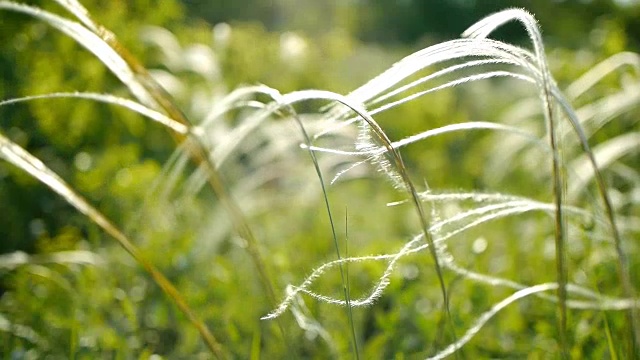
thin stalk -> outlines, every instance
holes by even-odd
[[[364,120],[392,157],[396,168],[400,174],[403,182],[415,208],[420,222],[422,232],[426,241],[429,246],[430,253],[434,261],[436,273],[439,281],[440,288],[443,298],[443,306],[450,323],[452,337],[457,344],[457,339],[454,325],[449,306],[449,298],[443,276],[442,269],[433,238],[429,230],[430,226],[418,194],[413,183],[408,174],[407,169],[397,149],[393,147],[392,143],[383,130],[367,112],[350,103],[347,99],[328,92],[320,92],[329,99],[339,102],[353,110],[357,115]]]
[[[315,170],[320,183],[324,202],[330,224],[334,244],[337,257],[339,261],[342,260],[335,226],[329,200],[328,193],[319,163],[314,151],[312,149],[311,139],[295,109],[290,105],[285,105],[286,110],[291,114],[298,125],[302,134]],[[343,268],[342,263],[340,263],[339,268],[346,303],[347,313],[351,328],[354,349],[357,359],[359,359],[359,355],[358,351],[352,314],[351,304],[348,281],[348,269],[346,277]],[[276,101],[281,100],[279,97]]]
[[[355,357],[358,360],[360,359],[357,340],[353,318],[352,309],[350,305],[350,293],[349,270],[349,261],[345,265],[346,283],[346,287],[344,287],[344,291],[347,304],[348,314],[351,329],[351,333],[353,345],[353,349]],[[348,231],[348,208],[345,208],[345,256],[349,259],[348,240],[349,242]]]
[[[565,246],[566,238],[566,231],[564,223],[564,215],[562,206],[563,196],[563,182],[560,168],[558,147],[553,118],[551,111],[551,106],[548,102],[545,111],[548,112],[546,116],[549,120],[549,137],[553,155],[552,165],[553,189],[555,208],[554,218],[556,262],[556,269],[558,285],[559,327],[559,337],[561,350],[563,358],[570,359],[566,335],[567,331],[567,271]]]
[[[609,197],[604,178],[598,167],[592,152],[587,152],[589,158],[596,170],[595,174],[599,191],[602,195],[608,219],[611,224],[611,229],[613,233],[614,242],[618,263],[618,275],[621,281],[624,295],[628,298],[635,299],[635,291],[630,278],[628,259],[623,249],[622,240],[615,218],[615,213]],[[637,307],[631,307],[626,314],[629,330],[631,334],[631,339],[628,344],[628,352],[631,358],[639,356],[640,340],[640,333],[637,331],[640,326],[640,319]]]
[[[564,188],[564,182],[561,168],[560,153],[556,129],[556,122],[553,110],[551,77],[544,56],[543,44],[538,31],[537,36],[531,35],[533,40],[534,48],[542,77],[542,82],[539,86],[543,105],[543,112],[547,128],[552,155],[552,189],[555,207],[554,222],[556,261],[556,268],[559,317],[558,321],[559,339],[562,357],[566,359],[571,359],[567,339],[567,285],[568,271],[566,261],[566,232],[563,206]]]
[[[535,18],[526,11],[519,9],[509,9],[489,16],[478,22],[464,32],[463,36],[479,38],[485,38],[498,27],[509,21],[516,20],[523,24],[533,45],[540,79],[537,83],[542,103],[542,109],[548,133],[552,154],[552,189],[555,206],[555,235],[556,261],[556,273],[558,285],[558,308],[559,316],[558,323],[560,344],[562,356],[566,359],[570,358],[566,337],[567,321],[567,272],[565,248],[566,242],[566,236],[565,221],[563,211],[563,177],[561,171],[560,156],[556,131],[556,121],[553,114],[552,91],[553,86],[552,77],[547,65],[541,33]]]
[[[208,183],[229,215],[237,234],[247,242],[247,250],[256,268],[261,283],[266,293],[269,302],[272,307],[277,306],[277,300],[269,271],[259,248],[258,242],[246,218],[237,203],[226,189],[210,153],[197,135],[187,136],[173,132],[170,133],[178,145],[185,144],[188,152],[195,164],[205,169]],[[191,122],[182,111],[178,108],[173,99],[150,75],[147,70],[127,49],[122,46],[112,34],[102,27],[99,35],[124,59],[138,77],[144,87],[151,96],[166,113],[172,119],[186,126],[191,130],[193,127]],[[287,335],[282,322],[278,319],[278,327],[282,337],[286,339]],[[289,342],[287,341],[287,345],[289,349]]]
[[[606,334],[609,353],[611,360],[618,360],[617,351],[615,347],[615,343],[612,336],[608,320],[605,313],[603,315],[605,326],[605,334]]]
[[[604,204],[606,216],[611,230],[618,262],[617,267],[619,277],[625,297],[631,299],[635,299],[635,290],[632,284],[629,269],[628,260],[623,248],[623,239],[618,227],[615,212],[607,189],[606,182],[589,144],[588,140],[584,132],[581,128],[577,116],[566,100],[562,95],[558,89],[554,86],[552,94],[557,98],[565,113],[568,117],[580,141],[583,150],[587,156],[594,172],[597,188]],[[637,307],[630,307],[627,313],[627,324],[631,337],[628,347],[630,355],[637,357],[640,346],[640,318]]]
[[[552,189],[555,207],[554,212],[554,224],[556,260],[556,273],[558,285],[558,310],[559,314],[558,321],[559,341],[563,359],[570,359],[567,338],[567,285],[568,271],[566,263],[566,234],[564,212],[563,208],[564,184],[561,166],[561,161],[556,129],[556,123],[552,100],[552,95],[551,76],[544,60],[544,51],[541,40],[538,42],[534,41],[534,45],[538,61],[542,76],[542,84],[539,86],[543,105],[543,112],[547,128],[552,155]]]
[[[450,324],[453,343],[457,343],[457,337],[455,333],[455,328],[451,314],[449,303],[449,298],[442,272],[442,268],[433,238],[431,232],[429,231],[430,225],[425,214],[425,212],[414,185],[408,175],[407,169],[398,151],[392,146],[390,141],[382,129],[373,121],[366,121],[383,143],[386,148],[392,155],[394,159],[395,165],[399,172],[412,200],[413,204],[416,208],[424,236],[435,264],[435,269],[439,282],[441,293],[443,297],[443,305]]]
[[[429,231],[430,225],[425,214],[420,198],[408,174],[407,169],[398,151],[393,145],[382,129],[367,111],[354,103],[346,97],[328,91],[316,90],[309,90],[307,91],[301,91],[285,95],[288,101],[284,101],[288,105],[312,98],[330,100],[342,104],[350,109],[367,124],[392,157],[396,168],[400,174],[403,183],[412,200],[417,212],[421,226],[421,230],[426,240],[435,264],[435,267],[443,298],[443,306],[450,323],[451,330],[454,343],[457,343],[454,324],[449,307],[449,300],[446,288],[438,254],[435,248],[433,237]]]

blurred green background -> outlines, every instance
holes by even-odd
[[[633,1],[328,0],[114,1],[83,0],[95,20],[107,27],[161,82],[190,119],[199,124],[212,106],[240,85],[263,83],[284,92],[312,88],[348,93],[415,50],[455,37],[483,16],[508,7],[522,7],[535,14],[542,29],[551,69],[561,88],[603,59],[619,52],[640,50],[640,3]],[[324,358],[351,356],[349,328],[344,309],[308,299],[299,308],[308,322],[287,314],[282,321],[286,335],[281,335],[276,322],[259,321],[271,308],[242,241],[235,236],[223,211],[209,189],[190,192],[195,166],[167,166],[177,147],[166,130],[126,110],[81,99],[39,100],[0,107],[0,131],[43,161],[132,237],[148,256],[176,284],[233,358],[265,357]],[[31,262],[28,266],[11,267],[6,257],[0,270],[0,354],[5,358],[148,358],[152,353],[175,359],[207,354],[196,332],[133,260],[94,225],[46,187],[6,162],[0,162],[0,254],[22,251],[39,256],[77,249],[95,254],[96,264]],[[266,162],[291,176],[259,185],[245,184],[270,176],[249,150],[233,157],[220,169],[224,179],[254,227],[279,299],[288,283],[298,284],[315,268],[336,257],[317,182],[305,153],[287,154],[282,161]],[[0,13],[0,100],[53,92],[88,91],[128,97],[127,91],[98,60],[71,40],[44,24],[8,11]],[[363,358],[423,358],[447,344],[432,263],[425,254],[410,257],[399,268],[388,291],[374,307],[353,310]],[[506,175],[496,176],[485,165],[495,140],[485,134],[467,133],[432,139],[427,145],[406,148],[402,153],[417,182],[427,180],[433,189],[501,191],[549,201],[548,178],[529,174],[531,166],[513,164]],[[521,219],[506,219],[488,229],[474,230],[451,246],[462,265],[529,284],[555,280],[553,257],[547,251],[553,223],[540,214]],[[378,177],[366,176],[342,183],[331,190],[341,235],[348,225],[350,254],[363,255],[395,251],[417,231],[411,209],[386,208],[385,203],[403,198]],[[377,117],[393,140],[447,124],[472,120],[495,120],[513,103],[536,92],[498,81],[461,89],[446,90]],[[532,300],[501,316],[462,355],[467,358],[548,358],[557,349],[554,304]],[[611,354],[601,329],[624,332],[622,313],[583,311],[570,314],[572,353],[577,357],[602,358]],[[504,289],[492,289],[451,275],[446,278],[452,292],[454,319],[460,333],[484,310],[510,293]],[[569,260],[601,291],[618,295],[613,262],[593,261],[587,229]],[[368,263],[350,269],[355,293],[364,294],[380,274],[384,264]],[[521,25],[511,23],[495,35],[499,39],[530,47]],[[315,286],[337,296],[342,295],[337,271]],[[602,138],[637,129],[637,121],[631,119],[605,129]],[[614,92],[622,86],[618,79],[608,79],[598,97]],[[66,16],[52,1],[27,2]],[[243,117],[240,111],[227,117],[227,132]],[[640,215],[633,203],[620,211],[631,217]],[[30,329],[27,337],[7,322]],[[485,243],[489,240],[489,250],[467,251]],[[630,158],[629,167],[640,166],[638,158]],[[511,241],[523,235],[532,243]],[[621,194],[632,193],[624,184]]]

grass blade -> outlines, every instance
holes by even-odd
[[[0,133],[0,157],[21,169],[48,187],[59,195],[66,201],[112,237],[150,274],[163,291],[180,309],[199,332],[205,343],[216,357],[220,359],[226,358],[220,345],[206,326],[191,309],[180,293],[170,281],[151,263],[146,259],[135,245],[108,219],[79,195],[58,176],[39,160]]]
[[[559,316],[559,340],[563,358],[570,358],[567,340],[567,310],[566,303],[567,293],[566,288],[568,273],[566,262],[566,230],[563,210],[564,186],[564,180],[561,169],[560,152],[557,131],[557,121],[552,100],[553,96],[552,90],[553,86],[552,78],[547,64],[540,30],[534,17],[529,13],[521,9],[510,9],[493,14],[481,20],[465,31],[463,35],[467,37],[482,38],[487,37],[497,28],[510,21],[518,21],[525,27],[534,49],[536,64],[540,74],[537,82],[550,145],[552,152],[552,165],[553,193],[555,205],[555,233],[556,271],[558,280]]]

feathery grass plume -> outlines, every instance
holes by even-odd
[[[560,314],[561,340],[565,357],[568,357],[566,342],[564,338],[566,330],[566,311],[562,299],[566,292],[564,284],[566,280],[565,237],[566,239],[562,209],[563,193],[563,181],[560,171],[560,162],[558,149],[558,137],[552,101],[554,97],[564,110],[580,140],[584,152],[592,166],[610,224],[615,244],[619,266],[619,277],[626,296],[630,298],[635,298],[635,292],[630,279],[628,262],[622,246],[622,238],[617,225],[608,192],[599,167],[578,120],[573,114],[572,110],[552,80],[545,58],[543,44],[535,19],[529,14],[522,10],[514,9],[493,15],[478,23],[465,32],[464,36],[486,37],[502,22],[517,20],[523,23],[533,44],[542,76],[539,84],[544,115],[547,123],[547,130],[553,152],[553,173],[554,193],[556,205],[556,245],[557,267],[559,282],[558,290],[560,297]],[[637,328],[640,324],[640,317],[635,309],[631,308],[628,314],[628,324],[631,336],[630,353],[635,354],[640,344],[640,333]],[[491,18],[497,20],[492,24]]]
[[[548,68],[541,33],[536,21],[532,15],[521,9],[510,9],[489,16],[478,22],[464,32],[463,37],[486,38],[497,28],[510,21],[518,21],[525,27],[534,49],[535,58],[540,75],[537,82],[550,145],[552,152],[552,176],[554,200],[556,209],[555,216],[556,270],[558,282],[559,312],[559,325],[560,345],[564,358],[569,358],[569,345],[566,338],[567,330],[566,287],[568,272],[566,261],[566,232],[563,208],[563,197],[564,179],[562,175],[559,140],[557,136],[557,117],[552,97],[552,77]]]
[[[481,203],[487,203],[487,205],[462,212],[433,224],[429,231],[437,235],[435,243],[443,243],[461,233],[488,222],[493,221],[506,217],[534,211],[540,211],[552,217],[554,213],[554,205],[516,196],[510,196],[502,194],[465,193],[452,193],[438,194],[430,192],[420,194],[421,198],[427,198],[432,202],[445,202],[470,200]],[[365,261],[387,261],[387,268],[367,297],[352,300],[352,306],[369,306],[382,295],[383,291],[390,284],[390,275],[394,270],[396,264],[402,257],[425,250],[428,247],[421,234],[414,237],[398,252],[394,254],[375,255],[358,257],[351,257],[329,262],[316,269],[299,286],[291,286],[287,296],[275,311],[264,317],[269,318],[279,316],[291,305],[298,293],[306,293],[314,298],[338,305],[347,305],[343,300],[333,298],[310,291],[310,287],[320,276],[333,267],[338,266],[342,263],[355,263]],[[570,293],[590,298],[594,302],[583,302],[576,300],[568,300],[568,307],[582,309],[627,309],[640,305],[635,303],[633,299],[618,299],[606,297],[574,284],[568,284]],[[443,266],[474,280],[486,283],[493,286],[503,286],[517,290],[525,290],[526,286],[512,281],[470,272],[457,266],[452,262],[444,262]],[[590,219],[594,216],[586,210],[565,205],[566,213],[579,219]],[[396,206],[408,201],[404,200],[390,205]],[[557,297],[546,297],[546,298],[557,302]],[[594,219],[605,225],[607,221]]]
[[[550,139],[554,189],[554,205],[550,208],[545,206],[545,210],[552,210],[556,225],[556,242],[559,303],[561,346],[566,355],[568,345],[565,341],[566,327],[567,284],[567,271],[565,263],[566,224],[562,175],[560,153],[557,135],[556,115],[554,109],[554,98],[563,104],[565,112],[570,109],[553,82],[547,66],[541,38],[535,21],[531,15],[523,11],[515,9],[499,13],[471,28],[464,35],[479,38],[485,37],[503,23],[515,19],[523,22],[534,45],[535,55],[525,50],[494,42],[467,43],[468,53],[458,53],[454,51],[457,43],[445,44],[452,46],[451,53],[446,53],[444,44],[439,44],[410,56],[364,86],[348,95],[350,97],[366,104],[375,104],[433,78],[467,67],[497,63],[521,65],[531,76],[508,72],[491,72],[478,76],[469,76],[411,95],[389,104],[370,110],[370,115],[386,110],[430,92],[471,81],[500,76],[508,76],[518,78],[538,85]],[[431,52],[434,59],[423,58],[425,66],[441,61],[468,56],[502,56],[506,59],[496,59],[485,61],[471,61],[463,65],[455,65],[438,73],[416,81],[369,102],[367,100],[387,89],[420,68],[421,64],[412,62],[420,57]],[[367,126],[361,128],[358,147],[355,152],[338,151],[331,149],[314,147],[313,150],[349,155],[355,154],[373,156],[369,161],[379,166],[380,171],[387,174],[396,187],[403,188],[399,181],[399,176],[382,156],[386,151],[372,141]],[[336,119],[348,119],[344,123],[316,136],[319,137],[335,129],[358,120],[345,118],[347,114],[334,108],[331,113]],[[305,281],[298,289],[322,300],[340,304],[340,301],[308,292],[306,287],[311,284]],[[574,119],[570,119],[575,130],[581,139],[581,129]],[[505,204],[487,209],[487,211],[496,211],[499,217],[506,214],[498,212]],[[306,280],[312,280],[326,269],[321,268]],[[422,135],[406,139],[406,143],[417,141]],[[597,172],[599,171],[595,162],[590,162],[591,167]],[[589,153],[588,144],[582,140],[583,148]],[[366,304],[367,300],[360,302],[356,300],[354,304]],[[535,136],[527,135],[535,141],[539,142]],[[402,144],[395,141],[393,148]],[[611,226],[615,228],[615,221],[610,221]],[[609,195],[602,192],[604,199]],[[379,283],[384,287],[384,280]],[[491,213],[490,218],[497,215]],[[428,136],[426,131],[424,137]]]
[[[313,150],[310,149],[311,145],[311,139],[302,121],[291,105],[285,107],[285,110],[292,114],[297,123],[302,134],[303,134],[304,142],[307,146],[309,155],[313,163],[315,171],[321,186],[324,201],[330,225],[336,253],[338,260],[342,259],[334,222],[327,190],[323,175],[319,165],[318,160]],[[341,265],[340,268],[340,274],[343,287],[343,291],[345,299],[347,315],[351,329],[353,350],[355,354],[356,359],[360,359],[355,331],[351,306],[348,266],[347,265],[346,274]],[[346,253],[348,258],[348,232],[345,239],[347,248]],[[279,95],[275,102],[282,101]],[[344,223],[348,224],[346,219]]]
[[[564,230],[562,211],[563,186],[559,166],[557,136],[551,101],[554,96],[569,120],[581,143],[583,151],[589,160],[595,176],[599,191],[605,206],[605,211],[609,220],[617,254],[619,278],[626,296],[630,298],[635,298],[635,291],[630,278],[628,261],[622,245],[623,241],[615,217],[608,191],[597,161],[580,124],[580,120],[555,84],[551,82],[551,77],[544,57],[543,46],[539,31],[532,16],[522,11],[512,10],[516,12],[510,15],[521,21],[526,27],[539,59],[539,63],[542,69],[541,98],[551,145],[554,150],[553,165],[554,192],[556,201],[556,248],[558,263],[559,286],[558,290],[559,294],[564,293],[565,289],[561,280],[566,280],[566,274],[564,254]],[[640,317],[636,309],[632,308],[628,313],[628,325],[631,337],[629,348],[630,353],[635,354],[640,346]],[[487,36],[493,29],[491,24],[483,30],[481,25],[476,24],[472,29],[467,31],[466,36]],[[566,330],[566,311],[561,302],[560,307],[561,317],[560,322],[562,328]],[[510,17],[506,16],[503,20],[508,21]],[[494,16],[499,18],[500,14]],[[564,346],[566,357],[566,347]]]
[[[317,158],[315,154],[312,150],[308,150],[309,155],[313,163],[316,175],[320,183],[325,206],[330,224],[332,237],[334,242],[336,254],[339,261],[342,257],[340,251],[328,194],[320,166]],[[293,107],[292,103],[286,102],[287,100],[274,89],[269,92],[275,103],[275,106],[269,106],[273,112],[277,112],[281,109],[288,114],[291,115],[297,124],[303,136],[304,142],[309,149],[311,145],[311,140],[303,122]],[[345,275],[341,265],[340,267],[340,273],[344,291],[345,301],[347,305],[347,312],[353,336],[354,346],[354,350],[356,354],[356,358],[360,358],[357,348],[354,325],[352,319],[350,300],[348,285],[348,280],[345,280]]]
[[[449,302],[439,258],[434,245],[431,233],[429,231],[430,225],[417,194],[415,187],[407,174],[407,170],[397,150],[392,147],[391,142],[375,120],[357,103],[355,103],[348,98],[331,92],[315,90],[309,90],[290,93],[283,96],[280,103],[290,105],[298,102],[311,99],[319,99],[330,100],[348,107],[353,111],[365,122],[367,127],[385,147],[393,159],[395,170],[399,175],[417,211],[423,234],[425,238],[430,245],[429,249],[433,259],[443,298],[443,304],[445,315],[449,321],[452,338],[455,340],[455,330],[449,307]],[[268,316],[264,318],[274,318]]]
[[[369,110],[370,115],[374,115],[433,92],[475,81],[499,77],[509,77],[535,83],[538,72],[532,60],[533,55],[523,49],[507,44],[487,39],[456,39],[428,47],[409,56],[396,63],[392,67],[364,85],[347,95],[349,99],[373,108]],[[463,60],[465,63],[450,65],[446,68],[394,89],[397,84],[421,70],[434,65],[448,62],[453,60]],[[454,74],[466,70],[474,70],[475,74],[467,75],[463,73],[452,80],[447,80],[443,83],[409,95],[402,94],[430,81],[439,80],[446,75]],[[525,71],[525,73],[518,72],[513,69],[494,71],[481,71],[487,65],[511,65]],[[317,138],[336,129],[356,122],[357,118],[351,118],[315,136]],[[349,114],[339,109],[332,109],[329,114],[332,118],[342,119]],[[385,103],[385,102],[400,94],[404,95],[397,100]],[[367,135],[363,134],[363,140],[367,140]],[[473,60],[473,58],[485,58],[480,60]],[[360,146],[370,146],[365,143]]]
[[[468,29],[462,36],[474,39],[484,39],[495,29],[508,21],[517,20],[523,23],[533,44],[535,53],[531,54],[518,48],[511,48],[512,52],[508,58],[513,63],[522,65],[533,72],[533,80],[539,86],[540,98],[544,111],[552,152],[553,186],[556,205],[556,237],[557,271],[558,280],[560,285],[558,289],[560,299],[559,306],[560,318],[559,322],[561,347],[566,356],[568,349],[565,339],[566,329],[566,309],[565,305],[567,269],[565,263],[565,244],[566,238],[562,208],[563,195],[562,191],[563,183],[560,166],[560,154],[557,140],[551,91],[552,81],[546,62],[542,40],[536,22],[531,15],[520,9],[510,9],[491,15],[480,21]],[[404,72],[403,62],[410,64],[415,58],[419,58],[431,50],[434,54],[433,60],[427,62],[422,66],[458,57],[479,56],[488,55],[468,47],[456,54],[456,48],[447,49],[440,53],[443,43],[424,50],[406,58],[389,71],[383,74],[368,84],[350,94],[362,101],[373,96],[377,92],[393,85],[412,72]],[[375,159],[381,170],[389,175],[392,181],[397,184],[397,175],[389,171],[388,163],[383,159]],[[371,150],[367,146],[369,139],[366,127],[362,132],[360,149]],[[451,82],[451,86],[475,79],[471,77]],[[494,73],[477,79],[499,76]],[[500,49],[503,44],[495,45],[493,50]],[[408,85],[409,88],[418,84],[419,80]],[[461,68],[479,64],[475,62]],[[390,85],[380,85],[381,82],[388,82]],[[416,93],[415,97],[419,96],[427,92]],[[513,73],[503,72],[510,77]],[[399,92],[406,89],[400,87]]]
[[[619,224],[612,206],[608,188],[605,183],[599,168],[596,151],[591,150],[587,139],[606,124],[620,115],[637,106],[640,93],[636,84],[628,84],[620,92],[615,93],[593,103],[589,103],[574,111],[558,89],[553,89],[554,95],[568,118],[577,137],[569,137],[568,131],[561,131],[561,136],[568,152],[572,152],[572,145],[577,139],[584,154],[570,164],[568,174],[571,178],[567,195],[570,200],[578,197],[590,179],[594,178],[597,185],[599,194],[602,198],[614,242],[618,253],[619,267],[619,274],[626,296],[632,297],[635,292],[628,275],[629,269],[628,262],[622,248],[622,238],[618,231]],[[611,72],[624,65],[628,65],[635,69],[639,67],[638,54],[621,53],[603,61],[595,66],[567,88],[567,92],[571,98],[576,98],[581,96],[596,85],[602,79]],[[501,143],[500,156],[493,156],[497,163],[508,164],[512,162],[504,156],[511,156],[524,147],[516,143],[508,145],[512,151],[505,151]],[[495,169],[492,174],[504,174],[503,170]],[[630,316],[635,319],[630,322],[637,322],[637,314]],[[536,112],[530,112],[524,116],[532,116]],[[633,138],[633,136],[622,135],[626,139]],[[620,143],[629,144],[629,140],[625,140]],[[611,156],[603,156],[610,161]]]
[[[614,55],[602,61],[591,68],[579,78],[567,86],[564,92],[569,100],[574,101],[584,96],[597,86],[599,82],[617,70],[625,66],[635,70],[636,77],[625,83],[622,90],[578,107],[575,111],[576,116],[585,136],[590,137],[599,129],[622,114],[637,106],[639,99],[637,82],[640,75],[640,55],[634,53],[624,52]],[[510,159],[523,150],[526,144],[513,137],[511,143],[501,142],[500,147],[490,157],[491,174],[498,176],[505,174],[504,168],[499,166],[511,163]],[[527,98],[517,103],[502,116],[503,121],[513,123],[517,120],[525,120],[531,118],[540,113],[540,108],[535,100]],[[575,154],[575,143],[581,139],[570,136],[572,132],[566,129],[559,129],[565,151],[569,154]],[[517,126],[522,127],[527,125],[519,121]],[[505,147],[509,147],[509,151],[504,151]],[[568,176],[574,175],[569,171]]]

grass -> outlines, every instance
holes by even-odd
[[[389,356],[415,352],[415,346],[404,344],[409,350],[396,349],[386,332],[395,331],[400,338],[421,338],[418,356],[430,358],[494,356],[479,343],[470,349],[472,340],[483,332],[509,355],[509,344],[500,342],[500,323],[490,327],[490,321],[516,302],[532,315],[510,314],[509,329],[526,333],[528,321],[541,330],[556,318],[553,330],[539,332],[557,341],[551,351],[563,358],[579,357],[604,348],[613,359],[622,343],[629,359],[638,353],[640,342],[636,283],[632,270],[636,265],[637,245],[631,240],[638,236],[637,194],[640,176],[630,155],[638,151],[640,140],[632,122],[627,133],[617,134],[592,147],[593,138],[603,127],[638,104],[638,80],[606,98],[604,109],[596,110],[597,100],[576,109],[571,104],[624,64],[640,68],[637,55],[625,53],[606,60],[562,91],[552,77],[540,31],[532,14],[513,8],[484,18],[464,32],[462,38],[430,46],[404,58],[383,73],[346,95],[324,90],[305,90],[283,93],[264,85],[242,87],[228,94],[198,121],[191,121],[147,69],[76,1],[58,1],[74,18],[66,18],[38,8],[8,1],[0,1],[0,9],[28,14],[70,36],[99,59],[129,91],[132,98],[92,93],[58,93],[3,100],[0,107],[26,102],[69,98],[113,104],[148,118],[172,134],[177,150],[152,188],[148,208],[192,201],[203,196],[204,186],[215,195],[213,224],[201,231],[236,245],[242,252],[223,252],[224,242],[202,235],[217,246],[192,243],[197,250],[220,262],[206,261],[197,253],[193,274],[242,258],[241,266],[227,265],[227,278],[247,273],[245,262],[251,263],[264,303],[251,305],[260,310],[269,308],[251,332],[250,356],[337,357],[343,355],[338,336],[349,338],[354,357]],[[149,257],[160,259],[162,254],[144,252],[136,243],[145,243],[130,236],[38,158],[0,131],[0,156],[54,191],[122,246],[191,324],[214,358],[242,357],[239,316],[257,322],[254,312],[244,314],[227,303],[198,304],[198,309],[208,313],[206,322],[194,308],[185,288],[198,287],[186,278],[165,276]],[[515,111],[502,122],[472,121],[446,124],[393,141],[383,121],[384,116],[440,93],[492,79],[506,88],[517,86],[534,88],[535,109]],[[477,136],[478,142],[488,139],[490,178],[525,176],[522,183],[545,187],[539,194],[443,188],[426,180],[432,174],[404,157],[411,147],[454,136]],[[362,215],[373,228],[380,221],[390,228],[395,224],[374,213],[397,209],[396,218],[406,223],[403,235],[384,240],[393,231],[358,242],[353,241],[353,222],[345,209],[345,255],[341,254],[336,213],[344,199],[361,191],[349,184],[368,181],[379,183],[383,177],[385,209],[373,195],[357,204],[375,209]],[[314,220],[331,230],[312,239],[332,238],[334,257],[312,270],[306,258],[295,260],[295,254],[321,245],[306,244],[304,231],[290,233],[287,228]],[[98,254],[77,251],[27,257],[17,254],[0,258],[0,267],[6,272],[50,262],[95,265]],[[51,351],[46,337],[13,319],[2,316],[0,326],[9,338],[42,355]],[[604,315],[607,337],[598,343],[580,342],[575,318],[589,319],[589,311]],[[534,51],[488,38],[494,30],[511,21],[523,24]],[[248,307],[253,301],[232,288],[251,289],[253,281],[231,282],[219,297]],[[465,245],[472,236],[491,236],[493,250],[476,272],[473,264],[483,251]],[[543,246],[552,233],[554,276],[541,272],[535,261],[550,263],[527,243]],[[420,282],[402,281],[410,290],[398,288],[398,272],[408,263],[435,277],[420,276]],[[498,263],[512,256],[531,260],[534,274],[520,275],[516,259],[514,271],[504,271]],[[429,309],[421,319],[397,320],[407,299]],[[319,192],[326,217],[297,215],[313,202]],[[284,220],[262,216],[283,204],[303,204],[284,213]],[[281,248],[265,236],[270,223],[276,223]],[[625,312],[624,325],[607,321],[608,312]],[[415,334],[392,326],[405,323],[426,327]],[[510,220],[516,231],[486,230],[494,222],[508,228]],[[376,255],[353,255],[354,243]],[[324,342],[326,348],[299,343],[304,335],[313,342]],[[597,274],[615,264],[617,277]],[[376,307],[383,301],[396,302],[392,311]],[[224,322],[211,315],[207,308],[218,307]],[[346,306],[346,316],[339,315],[329,305]],[[333,287],[332,269],[338,268],[338,287]],[[72,335],[71,357],[77,353],[76,335]],[[216,282],[211,289],[190,289],[190,294],[205,291],[216,292]],[[294,255],[284,265],[277,262],[288,252]],[[274,268],[294,268],[282,277]],[[479,297],[475,303],[464,303],[465,295]],[[300,154],[308,153],[314,171]],[[365,266],[369,266],[375,280],[371,283]],[[226,125],[227,118],[235,119],[232,127]],[[424,156],[417,161],[438,161]],[[427,249],[430,258],[418,257]],[[268,327],[275,319],[277,331]],[[437,290],[439,299],[428,293]],[[465,315],[465,307],[475,310]]]

